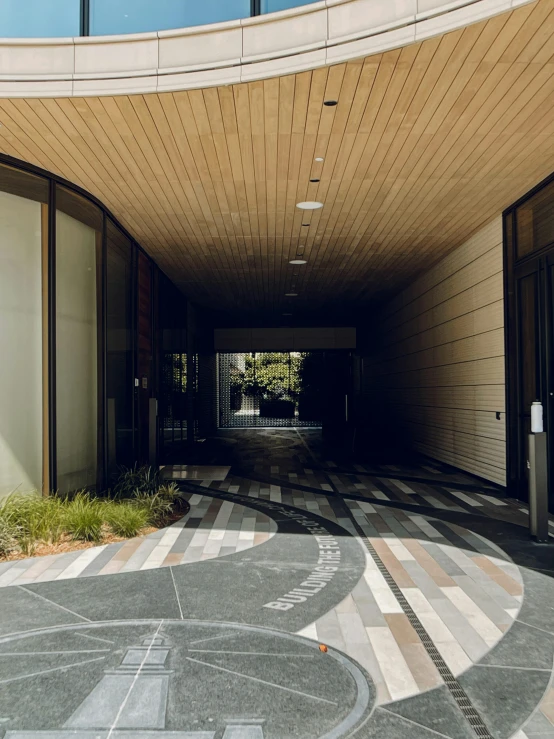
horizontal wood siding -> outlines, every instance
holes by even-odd
[[[502,270],[502,222],[500,216],[484,228],[395,297],[383,310],[380,321],[381,337],[378,353],[364,358],[364,390],[370,402],[374,392],[380,394],[418,451],[500,484],[506,483],[504,328]]]

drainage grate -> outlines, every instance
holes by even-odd
[[[475,708],[462,687],[452,673],[422,624],[405,597],[394,579],[376,551],[333,482],[328,473],[324,472],[336,500],[345,512],[391,590],[394,594],[413,628],[418,635],[426,651],[438,670],[447,688],[464,716],[477,736],[483,739],[494,739],[480,715]],[[319,465],[316,457],[303,437],[297,432],[300,439],[317,466]]]
[[[414,628],[429,656],[437,668],[447,688],[464,716],[477,736],[483,739],[494,739],[484,722],[460,684],[452,673],[424,627],[408,602],[401,590],[346,504],[342,500],[342,505],[382,575],[394,594],[413,628]]]

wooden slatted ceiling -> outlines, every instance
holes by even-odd
[[[221,310],[238,321],[279,320],[282,313],[333,315],[338,307],[354,310],[398,291],[417,274],[445,255],[554,169],[554,5],[551,0],[539,0],[534,4],[446,35],[366,59],[266,81],[178,93],[75,99],[0,99],[0,150],[65,176],[102,200],[181,288],[194,300]],[[322,210],[303,213],[294,206],[301,200],[321,200],[325,205]],[[308,265],[296,268],[288,264],[301,246]],[[340,100],[337,107],[322,106],[328,97]],[[288,291],[299,292],[299,298],[285,299]]]

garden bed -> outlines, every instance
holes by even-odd
[[[99,495],[82,490],[65,496],[54,495],[42,496],[37,493],[23,494],[13,494],[0,501],[0,561],[12,561],[31,557],[55,555],[123,541],[140,536],[146,536],[179,520],[189,509],[188,503],[182,498],[176,485],[162,480],[159,472],[150,468],[135,468],[131,470],[122,470],[112,488]]]

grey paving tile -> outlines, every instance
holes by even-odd
[[[317,631],[319,642],[331,644],[344,651],[345,649],[345,645],[344,636],[336,614],[333,610],[317,620]]]
[[[430,599],[431,604],[445,624],[461,645],[471,659],[475,661],[488,651],[488,647],[486,643],[472,627],[466,619],[449,600],[445,597],[442,599]]]
[[[525,668],[533,668],[551,670],[554,656],[554,635],[545,632],[520,622],[516,621],[510,628],[501,641],[481,660],[479,664],[510,666]]]
[[[485,589],[476,584],[470,577],[466,575],[452,577],[454,580],[489,618],[497,625],[510,623],[511,619],[504,609],[492,598],[488,594]]]
[[[77,613],[91,620],[109,620],[138,618],[145,619],[168,618],[180,618],[180,612],[176,598],[172,577],[168,567],[159,569],[89,578],[58,581],[25,586],[28,590],[42,596],[52,602]]]
[[[111,561],[116,554],[121,550],[125,543],[116,544],[110,545],[93,560],[81,573],[78,577],[87,577],[97,575],[107,563]]]
[[[364,728],[363,733],[364,739],[409,739],[438,739],[436,732],[428,729],[424,726],[414,723],[383,708],[377,708],[374,713],[370,721]]]
[[[554,735],[554,728],[545,716],[538,709],[535,713],[524,726],[523,729],[530,739],[540,735],[542,737],[548,737],[550,734]]]
[[[189,545],[193,537],[195,532],[193,529],[183,528],[176,540],[173,546],[171,551],[174,553],[184,553]]]
[[[14,633],[44,627],[83,622],[77,615],[70,613],[57,605],[40,598],[27,590],[26,587],[9,587],[2,589],[0,596],[0,635]]]
[[[554,634],[554,580],[547,576],[522,568],[521,573],[524,585],[524,594],[523,603],[517,619]]]
[[[550,673],[546,671],[527,670],[499,667],[488,667],[482,666],[471,669],[459,677],[459,681],[495,739],[507,739],[522,726],[541,700],[550,679]]]
[[[445,596],[440,588],[418,562],[414,560],[415,561],[403,561],[402,564],[414,582],[421,590],[428,600],[432,599],[437,600],[447,600]]]
[[[130,557],[121,570],[121,572],[130,572],[138,570],[159,543],[159,540],[147,538]]]
[[[457,576],[461,576],[465,574],[463,570],[438,546],[434,543],[429,541],[421,543],[425,550],[426,550],[448,575],[452,577]]]
[[[475,739],[475,733],[463,715],[449,691],[444,685],[420,695],[393,703],[386,706],[387,710],[452,739]]]

